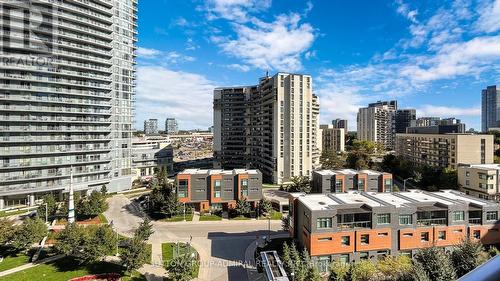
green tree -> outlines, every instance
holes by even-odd
[[[100,191],[102,196],[105,196],[103,197],[107,196],[108,191],[106,186],[107,185],[103,184]]]
[[[293,261],[293,265],[294,271],[295,280],[300,281],[304,281],[306,277],[307,272],[307,268],[304,265],[304,263],[298,250],[295,244],[292,244],[290,248],[290,254]]]
[[[378,270],[389,280],[397,280],[402,277],[407,275],[411,272],[412,268],[412,263],[411,258],[402,255],[398,255],[397,257],[392,256],[388,256],[383,259],[378,261],[377,266]]]
[[[24,220],[23,224],[17,228],[12,239],[12,245],[15,249],[20,250],[26,250],[30,248],[33,244],[41,241],[46,235],[48,230],[47,226],[44,221],[38,218],[33,219],[29,218]]]
[[[271,201],[266,199],[267,198],[262,198],[259,202],[258,206],[260,215],[271,215],[273,211],[273,209]]]
[[[482,254],[484,250],[482,245],[480,242],[476,242],[469,239],[464,239],[461,243],[454,247],[451,253],[451,259],[457,275],[457,277],[461,277],[471,271],[484,262]]]
[[[292,183],[291,184],[287,186],[288,191],[291,192],[302,192],[309,193],[311,188],[311,182],[308,176],[296,176],[291,179]]]
[[[49,219],[55,215],[58,209],[57,201],[56,200],[53,194],[47,194],[42,197],[42,203],[37,210],[37,216],[42,219],[45,220],[45,218],[46,214],[48,215],[48,219]],[[47,209],[47,213],[46,213],[46,209]]]
[[[251,207],[250,203],[245,199],[247,198],[243,198],[238,200],[235,209],[236,213],[241,216],[242,215],[246,215],[250,213],[251,211]]]
[[[78,201],[77,208],[76,207],[77,216],[81,218],[91,218],[96,216],[108,209],[108,205],[106,201],[106,197],[102,195],[102,193],[94,190],[89,196],[82,198]]]
[[[189,255],[179,255],[171,260],[166,264],[166,268],[169,274],[169,276],[172,280],[181,281],[187,281],[192,279],[192,274],[196,261]]]
[[[171,184],[166,186],[158,186],[154,187],[150,195],[149,200],[149,205],[150,211],[164,214],[170,216],[178,214],[181,209],[182,205],[179,201],[177,195],[174,193]]]
[[[350,264],[348,263],[343,262],[339,261],[334,261],[330,266],[330,279],[333,281],[345,281],[349,280],[350,266]]]
[[[58,253],[61,253],[66,255],[75,256],[82,250],[81,246],[85,241],[85,237],[86,235],[84,227],[80,226],[75,223],[65,225],[67,226],[64,229],[58,233],[56,243],[54,247]]]
[[[368,260],[361,260],[361,261],[354,263],[351,267],[351,273],[350,271],[352,281],[367,281],[376,280],[378,273],[379,273],[377,268],[373,262]]]
[[[12,220],[6,219],[0,219],[0,247],[6,243],[11,241],[15,235],[16,229]]]
[[[138,237],[135,237],[127,240],[127,245],[124,249],[120,256],[122,263],[126,268],[128,272],[132,272],[138,269],[143,265],[148,262],[147,258],[148,258],[147,246],[145,242]]]
[[[310,281],[322,281],[323,279],[318,270],[318,269],[315,265],[311,265],[308,269],[307,273],[306,278],[305,280]]]
[[[147,217],[146,216],[142,222],[141,222],[139,226],[135,231],[134,235],[139,238],[139,239],[144,241],[149,239],[150,236],[154,233],[153,226],[149,218]]]
[[[287,273],[290,275],[290,273],[294,272],[294,264],[291,256],[290,249],[287,242],[284,242],[282,250],[283,252],[282,257],[283,265]]]
[[[289,215],[283,215],[281,219],[281,225],[283,230],[288,232],[290,228],[290,220]]]
[[[445,250],[435,247],[421,249],[415,254],[414,259],[421,264],[424,270],[427,274],[430,280],[437,281],[450,281],[456,279],[456,274],[451,260]]]
[[[320,158],[320,163],[322,168],[325,169],[341,169],[345,167],[346,163],[345,155],[341,153],[337,153],[336,151],[332,150],[323,150],[321,155]]]
[[[408,272],[396,280],[401,281],[431,281],[423,267],[419,262],[414,260],[412,270]]]

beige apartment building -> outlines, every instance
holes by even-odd
[[[337,128],[333,125],[320,125],[321,139],[321,145],[322,151],[328,150],[332,150],[336,152],[345,152],[345,136],[346,132],[344,128]]]
[[[397,108],[397,101],[385,101],[371,104],[367,107],[359,109],[357,117],[357,137],[359,140],[363,140],[375,142],[382,144],[385,148],[390,150],[394,149],[395,121],[395,116]]]
[[[250,86],[218,88],[214,90],[214,167],[226,169],[245,168],[259,169],[262,173],[264,182],[282,183],[290,181],[292,177],[301,175],[310,176],[313,169],[319,166],[320,147],[319,124],[319,106],[318,99],[313,93],[311,76],[298,74],[278,73],[274,76],[261,78],[258,85]]]
[[[414,163],[421,165],[428,165],[433,167],[457,169],[459,164],[489,164],[493,163],[493,135],[452,134],[396,134],[396,155],[400,156]]]
[[[500,187],[499,182],[500,168],[500,164],[478,164],[474,165],[462,165],[458,167],[458,183],[461,191],[472,196],[481,198],[482,199],[487,199],[500,201]]]

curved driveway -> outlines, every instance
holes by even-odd
[[[255,241],[258,236],[268,235],[268,220],[250,220],[248,221],[172,222],[153,222],[155,232],[148,241],[155,247],[164,242],[190,241],[199,253],[201,262],[199,280],[207,281],[216,280],[247,280],[247,276],[244,263],[245,257],[245,251],[250,244]],[[117,195],[109,199],[109,209],[105,213],[106,217],[113,223],[119,233],[126,236],[131,236],[144,215],[138,206],[123,195]],[[281,221],[271,221],[271,234],[281,233]],[[153,249],[153,255],[162,249]]]

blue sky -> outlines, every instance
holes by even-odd
[[[313,78],[313,89],[320,99],[321,123],[328,123],[335,118],[348,118],[350,130],[355,130],[357,109],[377,100],[397,99],[400,108],[416,108],[418,116],[460,117],[470,127],[480,129],[480,89],[500,82],[500,0],[470,1],[356,1],[242,0],[140,0],[139,5],[138,82],[137,93],[136,128],[141,128],[145,118],[159,118],[162,125],[166,117],[178,118],[181,129],[206,128],[212,124],[212,93],[214,87],[221,86],[255,84],[268,70],[270,74],[280,71],[312,74]]]

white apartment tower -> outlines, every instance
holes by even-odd
[[[13,0],[0,2],[0,93],[0,210],[16,205],[33,205],[40,196],[48,192],[54,192],[60,195],[68,191],[71,167],[73,167],[74,189],[82,191],[99,188],[104,184],[111,191],[131,188],[131,146],[135,85],[135,52],[137,39],[137,0],[80,0],[76,1],[54,0]]]
[[[387,101],[385,102],[380,102],[369,104],[369,106],[364,108],[359,109],[357,117],[357,138],[360,140],[365,140],[375,142],[382,144],[385,148],[390,150],[394,149],[395,143],[395,116],[397,108],[397,101]]]
[[[227,169],[240,168],[252,168],[259,169],[263,174],[264,181],[281,184],[290,181],[293,176],[310,176],[311,172],[319,165],[320,146],[319,126],[319,104],[318,99],[313,93],[311,76],[298,74],[278,73],[272,77],[261,78],[258,85],[253,86],[218,88],[214,90],[214,145],[215,167]]]

